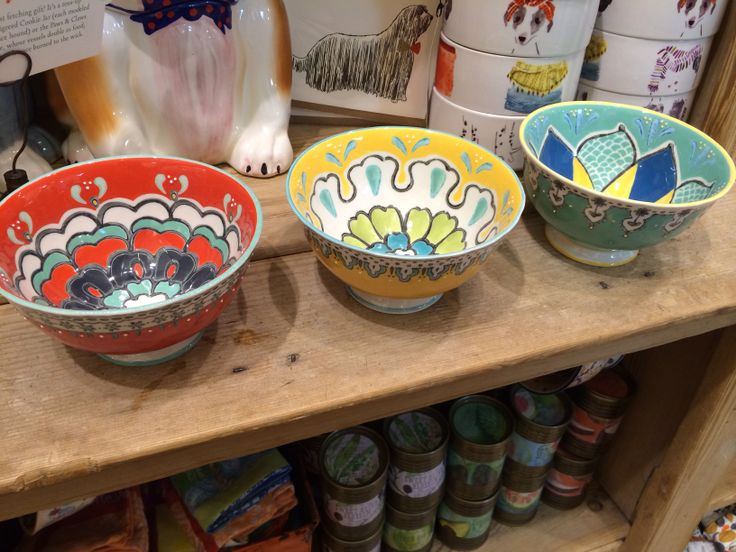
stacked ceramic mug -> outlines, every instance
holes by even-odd
[[[575,99],[609,101],[641,106],[686,120],[710,50],[712,42],[725,10],[726,0],[648,0],[644,2],[637,0],[602,0],[596,27],[586,51],[579,88]]]
[[[488,148],[517,170],[522,169],[524,157],[518,136],[519,127],[525,115],[544,105],[574,99],[586,45],[591,34],[599,0],[513,0],[507,3],[484,0],[455,0],[447,14],[440,42],[430,108],[429,127],[458,135]]]

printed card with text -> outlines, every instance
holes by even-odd
[[[0,0],[0,55],[13,50],[19,50],[27,52],[33,60],[33,74],[95,55],[100,52],[105,2],[101,0]],[[21,56],[11,56],[0,64],[0,83],[10,82],[21,78],[26,67],[26,61]]]

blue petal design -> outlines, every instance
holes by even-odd
[[[430,139],[425,137],[416,142],[416,143],[412,148],[412,153],[416,152],[416,150],[424,146],[426,146],[430,144]]]
[[[408,237],[405,233],[401,232],[396,232],[388,235],[386,242],[390,250],[406,250],[409,245],[409,241]]]
[[[542,146],[539,158],[542,163],[561,175],[572,180],[573,174],[573,152],[551,128],[550,129]]]
[[[488,208],[488,203],[487,199],[482,197],[478,202],[476,206],[472,216],[469,222],[471,226],[477,222],[487,212]]]
[[[442,188],[446,181],[447,175],[445,170],[436,167],[432,169],[430,176],[430,192],[431,198],[435,198]]]
[[[475,172],[477,174],[484,171],[492,170],[493,166],[491,163],[487,162],[482,164],[478,167],[477,168]]]
[[[677,183],[677,172],[673,148],[672,144],[643,158],[639,161],[629,197],[631,199],[649,202],[655,202],[674,190]]]
[[[297,192],[297,198],[300,202],[304,202],[306,201],[304,196],[301,193]]]
[[[337,216],[336,210],[333,201],[331,194],[329,190],[322,190],[319,195],[319,199],[322,204],[334,218]]]
[[[345,161],[350,153],[354,150],[357,145],[355,140],[350,140],[346,146],[345,149],[343,156],[343,161]]]
[[[378,196],[380,190],[381,180],[382,173],[380,167],[376,165],[371,165],[366,168],[366,177],[368,181],[369,185],[374,196]]]
[[[302,193],[305,194],[306,194],[306,173],[303,171],[301,174],[301,181]]]
[[[405,145],[399,137],[395,136],[393,137],[392,138],[392,143],[400,150],[406,155],[407,154],[407,150]]]
[[[472,165],[469,157],[466,151],[461,154],[461,159],[465,166],[468,173],[472,173]]]
[[[389,248],[383,243],[376,243],[367,249],[367,250],[371,252],[380,253],[387,253],[389,252]]]
[[[570,116],[570,112],[565,112],[563,116],[564,119],[568,125],[571,131],[575,130],[574,126],[574,122]]]
[[[637,118],[635,121],[635,122],[640,133],[643,137],[645,131],[644,130],[643,122],[641,118]]]
[[[342,167],[342,163],[340,161],[334,154],[330,153],[326,153],[325,157],[327,161],[332,163],[338,166],[338,167]]]
[[[411,246],[417,255],[429,255],[433,253],[433,249],[431,245],[429,245],[426,241],[422,240],[416,240]]]

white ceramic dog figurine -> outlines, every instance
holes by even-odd
[[[286,12],[281,0],[116,0],[107,4],[101,55],[59,68],[56,72],[70,110],[77,122],[91,153],[96,157],[137,153],[150,153],[179,156],[211,163],[227,162],[239,172],[253,176],[270,176],[287,170],[294,156],[287,132],[290,110],[291,82],[291,48]]]

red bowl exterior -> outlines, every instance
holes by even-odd
[[[180,159],[142,156],[104,159],[56,170],[30,183],[0,203],[0,235],[0,290],[31,323],[73,348],[110,355],[136,354],[163,349],[192,337],[215,321],[237,292],[249,258],[261,233],[262,217],[258,201],[248,188],[226,173],[206,164]],[[110,308],[108,302],[87,305],[73,293],[93,299],[102,292],[85,282],[75,288],[78,279],[91,270],[115,283],[124,281],[113,272],[115,258],[136,256],[142,250],[148,260],[160,255],[171,264],[154,275],[149,265],[134,284],[155,282],[179,286],[167,299],[156,303],[138,302],[139,296],[132,296],[134,308]],[[185,255],[189,275],[207,272],[201,281],[175,281]],[[113,301],[112,293],[128,293],[105,288]],[[181,256],[171,260],[168,251]]]

